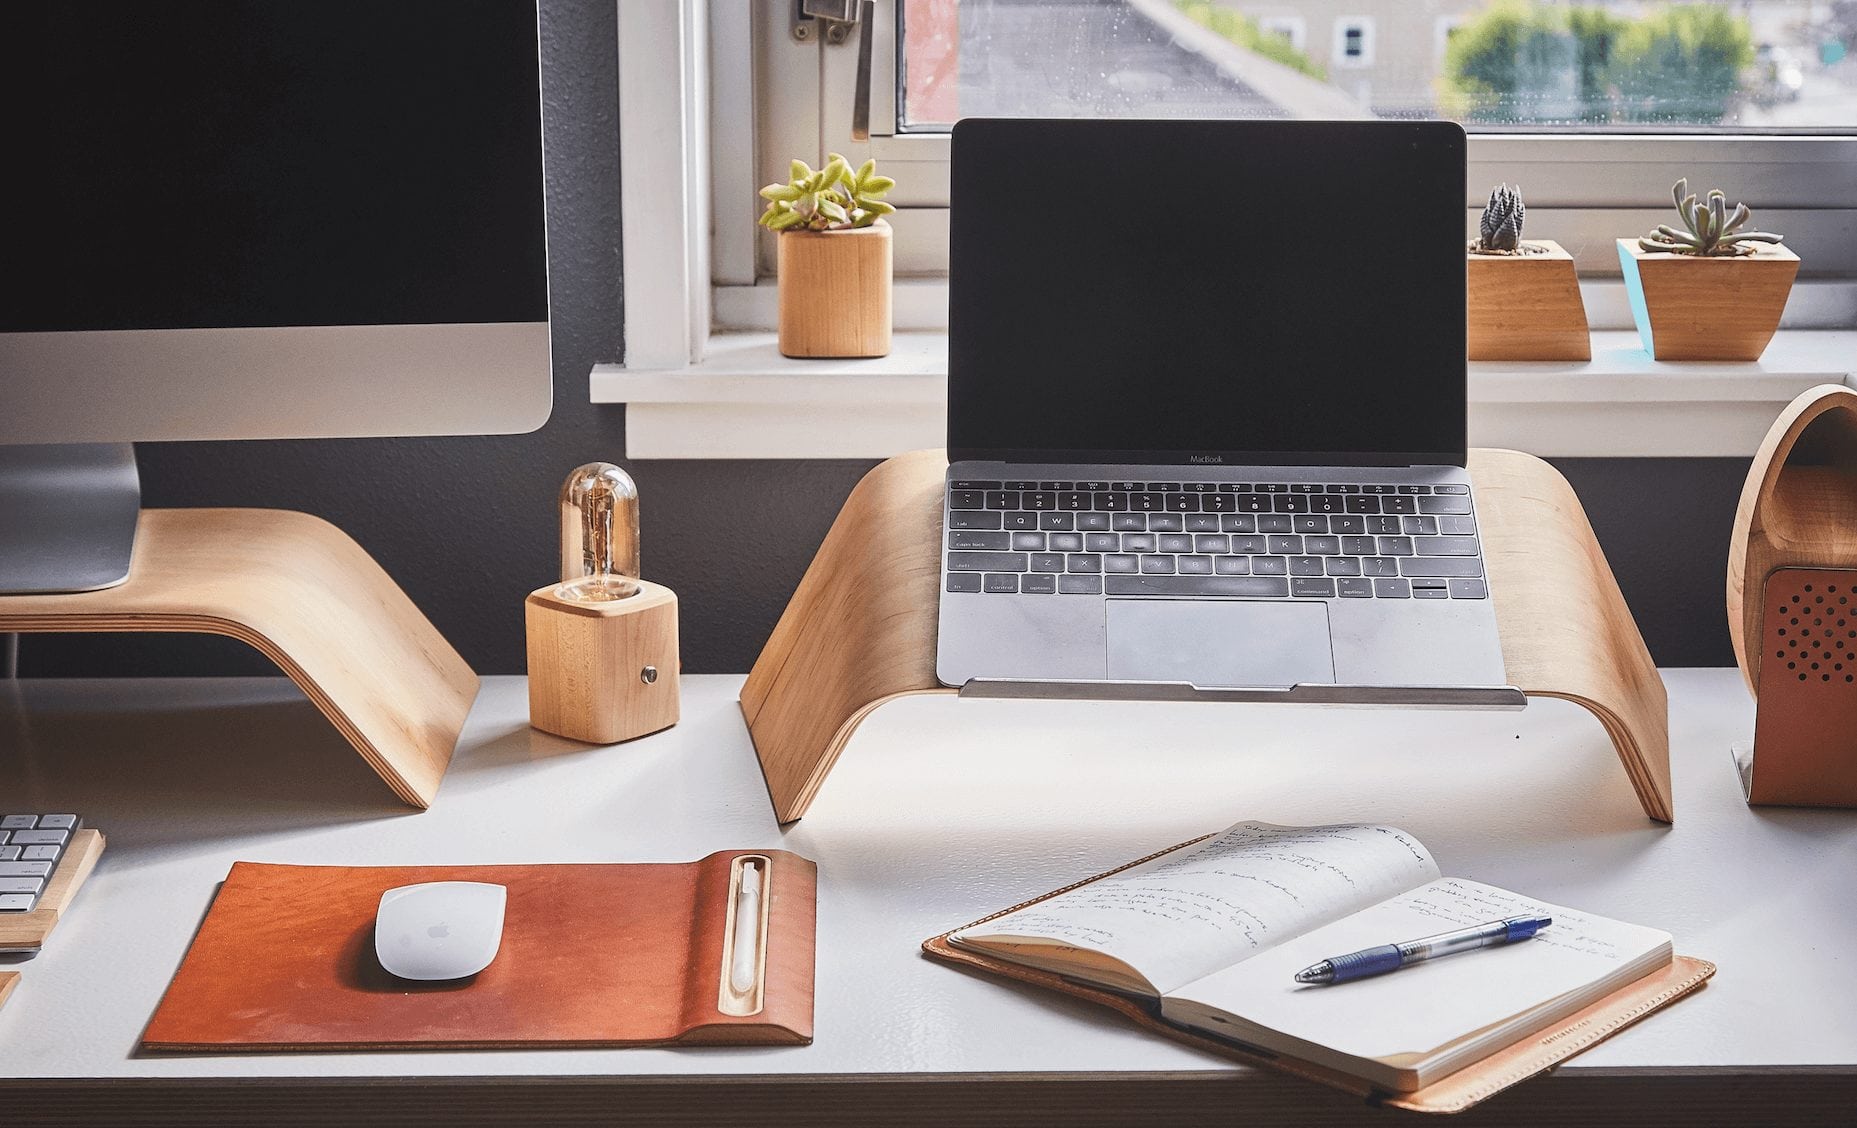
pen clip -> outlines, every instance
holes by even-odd
[[[771,858],[758,854],[744,854],[732,859],[721,950],[718,1010],[730,1016],[750,1016],[760,1013],[764,1005],[764,986],[767,952],[767,936],[772,874]]]

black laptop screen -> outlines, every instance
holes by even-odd
[[[970,119],[956,125],[953,141],[948,445],[951,457],[1041,461],[1462,464],[1465,445],[1465,165],[1463,132],[1451,123],[1037,120]]]

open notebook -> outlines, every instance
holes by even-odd
[[[1397,1092],[1412,1092],[1582,1010],[1673,961],[1670,934],[1531,899],[1474,881],[1444,878],[1426,848],[1409,833],[1387,826],[1286,827],[1246,821],[1208,838],[948,934],[949,946],[1141,999],[1167,1023],[1213,1037],[1301,1059]],[[1327,987],[1296,985],[1294,972],[1331,956],[1525,913],[1552,916],[1553,924],[1531,940],[1414,965],[1389,975]]]

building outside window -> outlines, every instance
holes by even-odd
[[[1364,16],[1346,16],[1335,21],[1335,40],[1334,61],[1337,66],[1353,69],[1371,66],[1373,62],[1373,20]]]
[[[1633,125],[1848,128],[1857,123],[1857,67],[1846,60],[1857,34],[1857,3],[1819,0],[1723,0],[1673,3],[1660,0],[1392,0],[1367,6],[1356,0],[901,0],[898,23],[906,62],[941,65],[902,69],[897,110],[903,130],[945,129],[954,117],[1025,111],[1172,114],[1224,105],[1228,116],[1274,116],[1244,86],[1242,71],[1175,34],[1182,22],[1199,24],[1239,52],[1263,57],[1325,82],[1328,66],[1367,69],[1381,103],[1367,108],[1383,117],[1441,114],[1476,124]],[[1326,60],[1308,54],[1309,32],[1332,45]],[[1206,77],[1208,63],[1227,81]]]

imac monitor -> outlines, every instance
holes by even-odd
[[[117,584],[126,576],[138,500],[132,441],[517,433],[541,426],[551,406],[537,9],[534,0],[167,4],[67,1],[0,7],[0,129],[9,157],[0,197],[9,232],[0,282],[0,591],[84,590]]]

